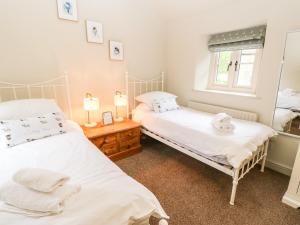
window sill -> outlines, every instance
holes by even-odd
[[[194,89],[194,91],[199,92],[209,93],[220,94],[235,96],[244,97],[253,98],[258,99],[259,97],[255,94],[247,93],[233,92],[225,91],[215,90],[211,90],[207,89],[201,90]]]

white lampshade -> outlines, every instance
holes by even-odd
[[[119,106],[118,107],[122,106],[126,106],[127,104],[127,96],[125,95],[120,94],[116,94],[114,98],[114,102],[115,106]]]
[[[99,109],[99,99],[95,97],[88,97],[84,98],[84,110],[89,111],[94,111]]]

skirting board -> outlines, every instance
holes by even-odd
[[[292,207],[298,209],[296,208],[300,208],[300,201],[299,197],[295,197],[287,193],[286,192],[282,199],[282,202]]]
[[[273,170],[286,175],[289,176],[291,176],[292,170],[292,168],[290,167],[277,162],[270,160],[267,159],[266,163],[266,167],[267,167]]]

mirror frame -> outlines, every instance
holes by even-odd
[[[300,34],[300,29],[295,29],[297,30],[291,30],[286,32],[285,36],[283,52],[281,59],[280,65],[281,63],[280,69],[279,80],[276,95],[276,99],[275,104],[273,110],[272,123],[271,127],[272,126],[273,129],[273,127],[275,112],[276,107],[278,98],[278,94],[280,86],[282,76],[283,68],[285,60],[285,56],[287,44],[288,35],[291,33],[294,33],[299,32]],[[284,132],[280,131],[276,131],[277,133],[281,135],[295,138],[300,139],[300,136]]]

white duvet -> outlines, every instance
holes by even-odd
[[[256,150],[258,146],[264,143],[269,138],[277,134],[275,131],[269,127],[258,123],[235,119],[231,120],[236,128],[232,134],[221,135],[212,125],[211,122],[214,115],[212,114],[202,112],[183,107],[179,110],[175,110],[162,113],[156,113],[152,111],[139,109],[139,106],[134,112],[134,120],[141,122],[142,126],[151,131],[161,136],[171,140],[186,147],[199,154],[208,157],[225,158],[230,165],[236,168],[239,167],[244,160],[252,156],[252,152]]]
[[[86,139],[79,128],[73,128],[65,134],[55,136],[20,145],[9,149],[0,149],[0,185],[11,179],[14,173],[21,168],[31,167],[42,168],[60,172],[70,176],[72,183],[76,183],[81,185],[81,191],[66,202],[64,211],[57,215],[39,218],[32,218],[14,214],[0,212],[0,225],[98,225],[117,225],[138,224],[151,215],[161,218],[168,218],[157,199],[147,188],[128,176],[112,162],[108,159],[91,143]]]

